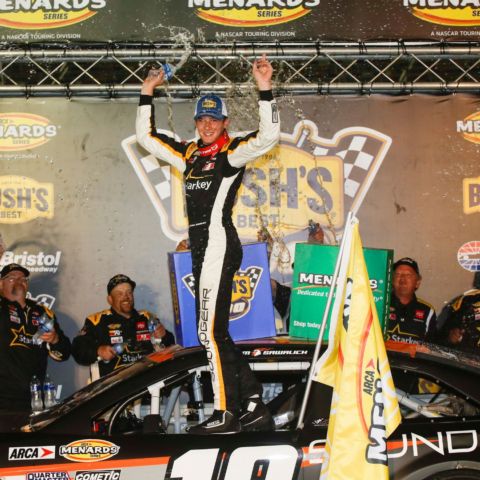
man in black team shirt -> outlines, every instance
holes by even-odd
[[[70,342],[61,329],[53,311],[27,298],[30,271],[20,265],[12,263],[5,266],[0,273],[0,380],[2,387],[0,391],[0,431],[6,431],[25,422],[26,417],[30,411],[30,381],[34,375],[42,382],[46,374],[48,357],[61,363],[69,358],[71,346]],[[53,322],[53,326],[50,330],[36,336],[40,324]]]
[[[253,63],[253,74],[259,90],[259,108],[260,124],[258,130],[243,136],[231,138],[226,131],[229,121],[225,103],[217,95],[207,94],[197,101],[194,118],[199,137],[197,141],[179,142],[167,135],[156,133],[152,100],[154,88],[164,83],[164,75],[162,70],[149,74],[143,84],[137,116],[136,130],[138,142],[157,158],[169,163],[184,175],[188,220],[196,298],[196,309],[199,340],[207,351],[214,395],[214,411],[212,416],[201,424],[190,428],[190,433],[229,433],[244,430],[257,430],[274,428],[271,415],[261,400],[262,389],[250,369],[247,362],[236,348],[228,332],[228,326],[233,276],[241,264],[242,248],[231,217],[235,197],[241,183],[246,163],[252,161],[271,150],[279,140],[280,128],[277,105],[273,97],[271,80],[273,69],[265,55]]]
[[[420,287],[421,279],[417,262],[409,257],[405,257],[394,263],[392,284],[393,288],[390,308],[390,312],[388,328],[388,339],[410,343],[421,343],[425,341],[434,341],[436,338],[436,316],[434,308],[429,304],[416,296],[415,292]]]

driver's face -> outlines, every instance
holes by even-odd
[[[227,128],[229,121],[228,119],[218,120],[210,116],[205,115],[198,118],[195,122],[196,127],[200,137],[202,141],[206,146],[216,141],[222,135],[223,131]]]

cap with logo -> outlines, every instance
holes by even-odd
[[[23,273],[25,277],[29,277],[30,273],[27,269],[20,265],[15,263],[11,263],[3,267],[3,268],[0,273],[0,278],[4,278],[5,277],[10,273],[14,271],[19,271]]]
[[[123,274],[117,274],[110,279],[107,286],[107,291],[109,295],[113,289],[117,286],[123,283],[127,283],[131,285],[132,289],[136,288],[136,283],[127,276]]]
[[[228,115],[225,103],[222,99],[214,94],[210,93],[201,97],[197,102],[195,110],[194,121],[203,116],[210,116],[218,120],[222,120],[228,116]]]
[[[395,271],[397,267],[401,265],[405,265],[410,267],[418,274],[416,275],[420,275],[419,270],[418,264],[416,261],[409,257],[405,257],[400,259],[393,264],[393,271]]]

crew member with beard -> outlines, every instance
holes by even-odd
[[[82,365],[91,365],[92,381],[109,373],[120,366],[131,363],[152,352],[176,343],[173,334],[167,330],[154,314],[146,310],[137,311],[134,307],[134,291],[136,283],[127,276],[122,274],[117,274],[109,280],[107,287],[107,301],[111,308],[89,315],[86,319],[83,327],[72,343],[72,355],[77,362]]]
[[[42,383],[46,373],[48,356],[56,361],[64,361],[69,358],[71,345],[69,340],[62,331],[52,310],[27,298],[30,271],[20,265],[12,263],[5,266],[0,273],[0,366],[0,430],[6,431],[23,423],[31,408],[30,383],[34,374]],[[53,328],[40,335],[36,341],[35,335],[39,328],[39,324],[45,320],[53,322]]]

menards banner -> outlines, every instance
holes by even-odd
[[[277,241],[277,264],[271,266],[273,276],[284,281],[293,260],[283,257],[296,242],[305,240],[310,219],[321,224],[331,245],[342,237],[346,215],[351,208],[358,209],[364,247],[393,249],[395,258],[410,256],[418,260],[424,281],[418,294],[440,309],[443,303],[470,287],[475,269],[480,269],[480,177],[479,162],[480,138],[478,98],[461,95],[446,97],[419,96],[393,97],[371,95],[367,97],[332,97],[312,96],[279,98],[282,125],[281,144],[249,166],[232,215],[243,242],[254,240],[263,225]],[[156,312],[172,330],[171,294],[168,279],[167,254],[188,234],[181,178],[167,165],[156,161],[137,145],[134,133],[136,102],[87,102],[58,99],[4,99],[0,101],[0,256],[0,266],[12,262],[24,264],[32,273],[30,296],[52,307],[68,335],[75,336],[87,315],[106,308],[106,282],[116,273],[125,273],[137,281],[136,306]],[[173,126],[167,126],[168,104],[159,100],[156,105],[158,127],[173,131],[186,140],[194,136],[193,101],[174,102]],[[232,123],[231,132],[254,130],[258,124],[256,96],[226,100]],[[79,366],[75,377],[71,377],[72,364],[50,365],[67,392],[85,381],[88,371]]]
[[[139,41],[156,42],[168,40],[179,42],[198,41],[255,41],[318,40],[325,39],[358,41],[386,39],[478,40],[480,32],[480,0],[229,0],[163,0],[159,3],[148,0],[125,1],[117,0],[0,0],[0,40],[8,42],[69,41]]]

